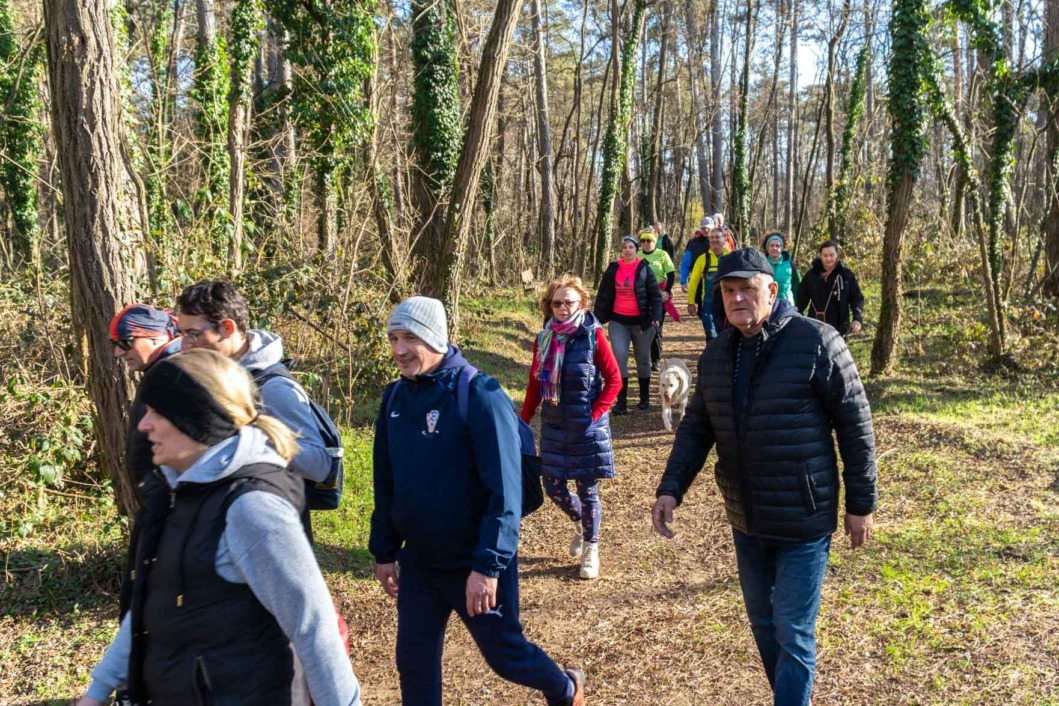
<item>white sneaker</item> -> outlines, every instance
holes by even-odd
[[[586,542],[582,556],[580,575],[581,579],[594,579],[598,577],[599,573],[598,543]]]
[[[584,542],[582,525],[579,521],[575,521],[575,532],[569,547],[569,553],[571,557],[580,558],[582,554]]]

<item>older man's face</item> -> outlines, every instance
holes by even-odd
[[[730,324],[736,327],[746,336],[756,335],[768,320],[778,289],[776,282],[767,275],[759,274],[750,279],[732,278],[724,278],[720,284],[726,316]]]

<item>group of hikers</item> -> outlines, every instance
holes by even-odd
[[[310,509],[334,508],[341,490],[342,450],[334,425],[289,371],[279,335],[249,328],[249,307],[231,284],[217,279],[190,286],[177,298],[175,314],[144,304],[129,305],[109,325],[114,352],[140,379],[132,409],[126,459],[142,505],[134,522],[120,599],[121,624],[78,706],[102,705],[116,691],[119,703],[183,706],[187,704],[357,706],[361,689],[350,663],[345,622],[334,606],[313,552]],[[460,616],[489,666],[501,677],[540,692],[550,706],[584,706],[586,673],[558,663],[524,635],[519,610],[519,538],[522,518],[546,495],[573,524],[569,549],[585,580],[599,576],[600,482],[616,474],[609,415],[627,413],[629,346],[634,350],[641,408],[649,407],[653,343],[660,349],[663,309],[678,317],[671,296],[677,273],[660,226],[621,241],[621,255],[601,277],[594,300],[580,278],[564,274],[546,285],[540,303],[544,324],[535,339],[521,413],[494,378],[477,370],[449,340],[446,311],[439,300],[417,295],[398,303],[386,322],[386,336],[400,376],[385,389],[376,420],[373,451],[374,502],[369,543],[378,581],[397,609],[396,662],[404,706],[441,706],[443,638],[452,612]],[[815,624],[832,535],[837,529],[841,485],[845,486],[844,530],[855,549],[869,539],[877,500],[873,427],[868,401],[834,312],[845,311],[859,331],[862,304],[854,276],[838,262],[838,246],[826,241],[812,270],[798,282],[782,234],[767,235],[762,249],[733,248],[717,218],[705,218],[681,261],[680,278],[708,336],[690,398],[657,490],[650,518],[658,534],[671,539],[675,511],[713,449],[717,455],[714,471],[730,524],[747,614],[776,705],[810,704],[815,668]],[[539,455],[529,423],[540,410]],[[811,316],[797,313],[803,295]]]

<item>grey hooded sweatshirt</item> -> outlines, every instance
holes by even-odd
[[[216,573],[227,582],[247,584],[259,601],[276,619],[300,659],[313,701],[318,706],[361,706],[360,688],[339,634],[334,605],[295,508],[284,499],[266,491],[250,491],[237,498],[228,509],[225,528],[219,542],[215,562]],[[244,466],[261,463],[285,466],[286,462],[268,443],[266,435],[256,427],[241,427],[239,434],[209,448],[203,456],[182,474],[164,465],[161,469],[171,489],[188,482],[209,483],[225,478]],[[118,632],[100,663],[92,670],[92,683],[85,695],[104,701],[117,689],[127,684],[131,639],[131,611],[124,616]]]
[[[309,480],[318,482],[325,480],[330,473],[332,458],[320,435],[307,393],[297,382],[284,378],[276,377],[267,381],[259,390],[266,413],[279,419],[293,431],[297,437],[299,451],[289,464],[290,469]],[[251,372],[264,369],[283,360],[283,346],[281,337],[275,333],[258,330],[247,331],[248,351],[238,361]]]

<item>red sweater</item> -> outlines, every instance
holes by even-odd
[[[596,347],[593,362],[603,375],[603,388],[593,404],[592,413],[593,421],[598,420],[615,403],[622,386],[621,373],[611,346],[602,327],[595,329]],[[524,402],[520,415],[523,420],[529,424],[541,403],[540,382],[536,374],[539,363],[536,338],[533,345],[533,358]]]

